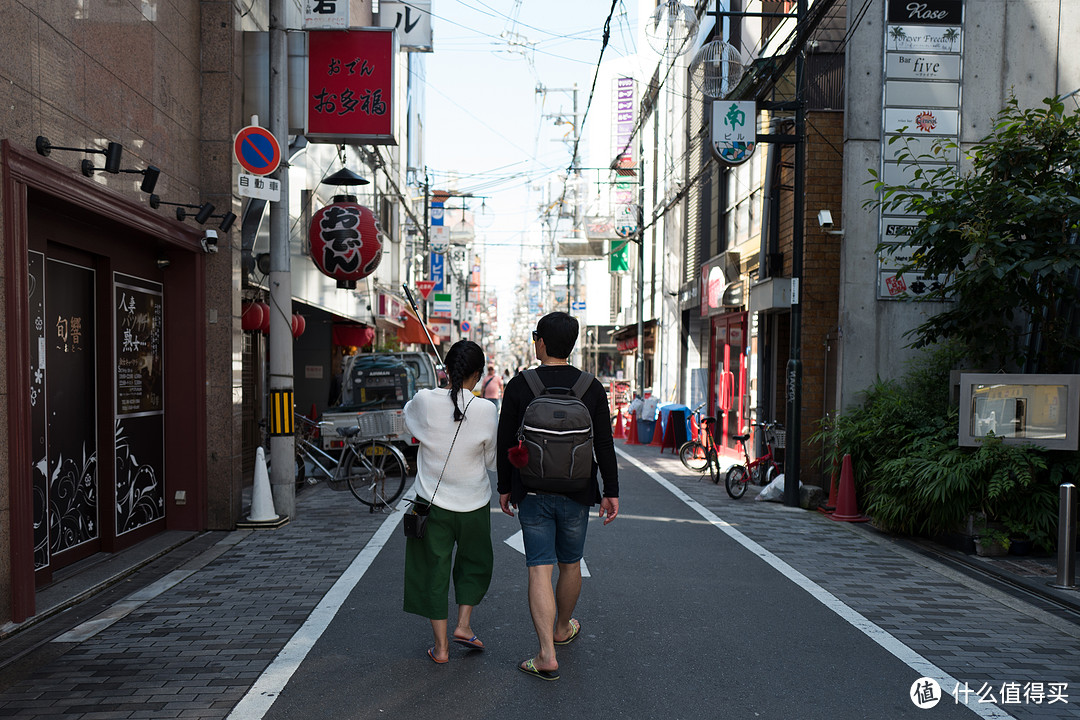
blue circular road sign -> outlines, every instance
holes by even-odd
[[[281,160],[281,153],[279,145],[274,135],[267,129],[256,126],[247,126],[237,133],[234,143],[234,154],[238,162],[247,172],[257,175],[268,175],[276,170]]]

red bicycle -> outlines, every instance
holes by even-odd
[[[742,445],[745,464],[732,466],[727,473],[725,484],[727,492],[732,499],[739,499],[744,495],[748,485],[752,482],[756,485],[766,485],[783,471],[774,458],[773,448],[782,449],[785,445],[785,431],[780,424],[772,422],[763,423],[755,422],[751,424],[760,427],[764,430],[767,452],[754,460],[750,459],[745,442],[750,438],[750,433],[731,437]]]

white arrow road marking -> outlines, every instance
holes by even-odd
[[[523,532],[520,530],[505,540],[503,541],[510,547],[524,555],[525,553],[523,541]],[[591,576],[583,557],[580,562],[582,577],[591,577]]]

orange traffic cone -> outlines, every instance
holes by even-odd
[[[623,416],[621,411],[616,412],[617,418],[613,432],[613,439],[626,439],[626,431],[623,422]]]
[[[845,454],[842,465],[836,511],[827,515],[833,520],[851,522],[867,522],[869,518],[859,513],[856,501],[851,455]]]
[[[637,445],[641,444],[638,438],[638,426],[636,412],[630,412],[630,418],[629,427],[626,434],[626,445]]]
[[[658,413],[654,426],[654,430],[651,442],[648,444],[651,446],[658,446],[662,448],[664,443],[664,436],[662,418]]]

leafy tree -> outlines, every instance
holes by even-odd
[[[1039,108],[1021,109],[1013,96],[999,114],[992,132],[967,152],[971,170],[960,174],[952,163],[942,164],[948,153],[958,151],[956,143],[938,143],[930,153],[916,156],[905,147],[898,155],[900,162],[914,166],[914,183],[908,187],[890,186],[871,179],[881,198],[867,204],[922,216],[900,249],[907,259],[901,271],[945,278],[918,299],[943,302],[927,320],[908,333],[914,347],[925,347],[947,339],[961,343],[969,360],[989,367],[1037,372],[1076,372],[1080,367],[1080,316],[1075,305],[1080,293],[1080,245],[1076,244],[1080,209],[1080,114],[1066,111],[1061,98],[1047,98]],[[878,251],[897,251],[895,244],[883,244]]]

